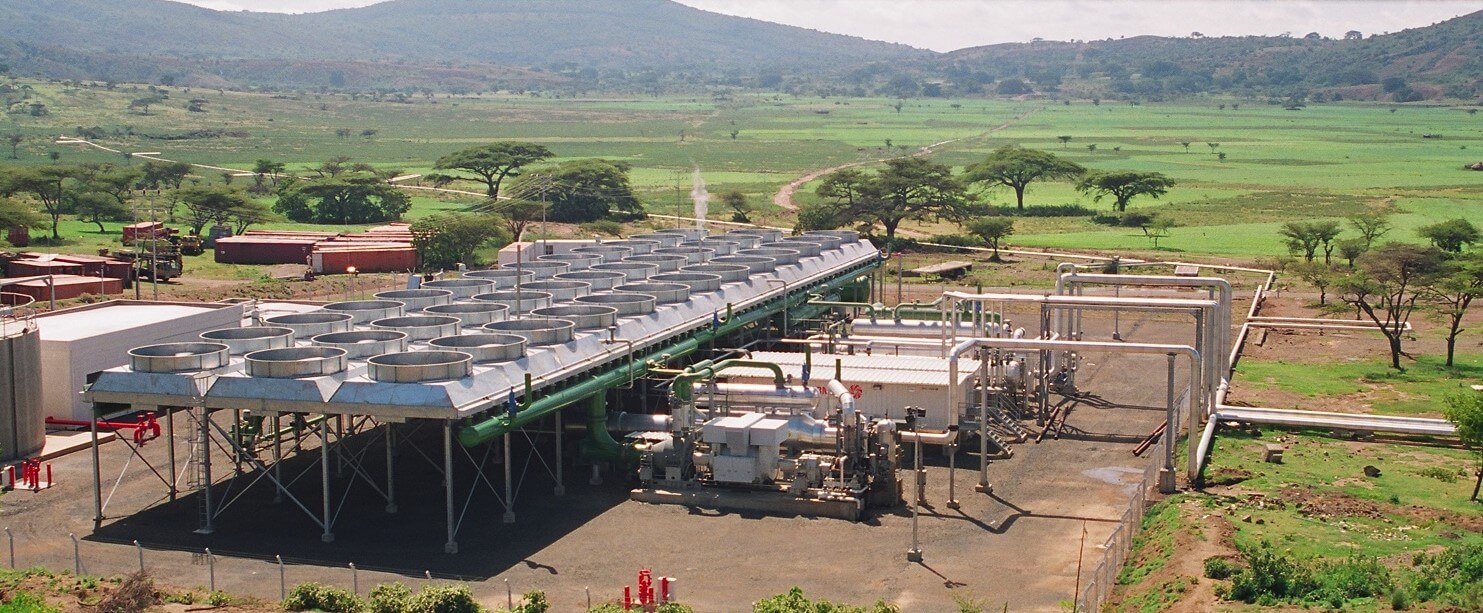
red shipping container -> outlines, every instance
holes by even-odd
[[[215,261],[219,263],[238,264],[305,264],[319,239],[311,237],[288,238],[284,237],[264,237],[253,235],[243,235],[217,240],[215,246]]]
[[[82,265],[68,262],[39,260],[33,259],[12,260],[7,266],[7,277],[23,277],[45,275],[76,275],[80,276],[84,274],[84,269]]]
[[[318,274],[345,274],[348,268],[354,266],[358,272],[366,273],[387,272],[405,272],[413,270],[417,267],[417,256],[415,250],[408,246],[404,247],[360,248],[347,248],[317,249],[313,255],[313,269]]]
[[[72,299],[87,294],[97,295],[118,294],[123,293],[123,281],[119,279],[65,275],[53,276],[56,300]],[[52,297],[52,289],[45,280],[33,280],[6,286],[3,291],[30,296],[39,303],[48,302]]]

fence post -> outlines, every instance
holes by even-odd
[[[205,552],[207,561],[208,569],[209,592],[214,593],[216,592],[214,567],[214,557],[209,548],[205,548]]]
[[[283,561],[281,555],[275,555],[279,571],[280,579],[280,601],[286,600],[286,575]]]
[[[145,572],[144,551],[141,544],[138,540],[134,540],[133,543],[137,550],[139,566],[139,571],[141,574]]]
[[[74,545],[74,576],[81,577],[80,545],[75,533],[68,533]]]
[[[507,609],[513,609],[513,595],[511,587],[507,577],[504,581],[507,593]]]
[[[14,570],[16,567],[15,557],[14,538],[10,528],[7,526],[3,529],[7,536],[9,553],[9,567]]]
[[[352,575],[352,594],[359,596],[358,581],[358,574],[356,566],[354,563],[349,563],[349,568]]]

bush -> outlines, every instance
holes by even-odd
[[[364,603],[354,595],[345,590],[310,582],[297,585],[292,588],[283,603],[284,608],[291,611],[304,611],[317,610],[329,613],[358,613],[364,609]]]
[[[866,608],[838,604],[826,601],[812,601],[805,597],[801,589],[795,586],[787,593],[774,596],[753,604],[753,613],[899,613],[899,608],[880,600],[870,607]]]
[[[409,613],[480,613],[482,609],[467,586],[430,586],[422,589],[412,600],[408,609]],[[517,608],[516,611],[524,613],[538,613],[546,609],[535,609]],[[544,602],[544,594],[541,601]]]
[[[588,234],[599,234],[611,236],[620,236],[623,231],[623,226],[619,222],[610,220],[599,220],[586,223],[580,224],[579,229]]]
[[[1476,610],[1483,607],[1483,545],[1456,545],[1434,555],[1418,554],[1413,561],[1416,574],[1411,583],[1410,590],[1417,600],[1425,602],[1434,600]]]
[[[1204,574],[1207,578],[1220,580],[1229,578],[1241,569],[1229,560],[1219,557],[1211,557],[1204,560]]]
[[[511,613],[545,613],[549,610],[550,606],[543,591],[533,591],[527,593],[522,596],[521,604],[512,609]]]
[[[1360,598],[1384,596],[1394,591],[1394,586],[1388,569],[1376,559],[1355,557],[1341,562],[1321,565],[1313,576],[1317,586],[1313,593],[1305,596],[1303,600],[1314,601],[1339,609],[1348,601]]]
[[[987,207],[983,214],[985,216],[1047,217],[1091,217],[1097,215],[1096,211],[1080,205],[1069,204],[1065,205],[1030,206],[1022,210],[1010,207]]]
[[[937,235],[930,238],[927,242],[953,246],[966,247],[985,247],[984,241],[978,237],[974,236],[957,234],[951,234],[949,235]]]
[[[1266,606],[1294,598],[1312,591],[1314,584],[1309,567],[1289,557],[1275,552],[1269,543],[1263,542],[1257,548],[1243,552],[1248,566],[1232,576],[1230,599]]]
[[[398,582],[377,585],[369,594],[369,609],[371,613],[405,613],[409,608],[413,597],[413,593],[410,588]]]

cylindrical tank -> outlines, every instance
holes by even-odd
[[[662,248],[666,246],[663,242],[654,240],[624,240],[620,241],[612,241],[603,243],[604,246],[625,247],[632,250],[632,255],[645,255],[651,253],[656,249]]]
[[[777,262],[773,258],[760,256],[738,255],[731,256],[723,256],[711,259],[711,263],[716,264],[735,264],[747,266],[752,274],[764,273],[771,272],[776,266]]]
[[[751,275],[750,269],[746,264],[700,264],[681,267],[680,272],[692,272],[720,275],[723,283],[728,283],[744,281]]]
[[[409,314],[417,312],[429,306],[452,303],[454,299],[454,292],[447,289],[435,289],[400,290],[380,292],[373,295],[379,300],[394,301],[402,302],[405,306],[405,312]]]
[[[617,311],[618,316],[623,317],[648,314],[654,311],[656,304],[656,299],[653,295],[623,292],[610,292],[612,293],[595,294],[576,298],[574,302],[578,304],[591,304],[614,307]]]
[[[557,274],[554,280],[577,281],[587,283],[592,291],[606,291],[626,281],[626,275],[619,272],[595,270],[586,270]]]
[[[654,241],[660,243],[662,247],[673,247],[678,246],[686,239],[683,235],[671,233],[647,233],[631,235],[630,239],[635,240],[645,240]]]
[[[428,289],[438,289],[450,291],[454,300],[466,300],[475,295],[496,290],[495,280],[474,278],[461,278],[431,281],[423,284],[422,287]]]
[[[535,272],[530,270],[522,270],[518,271],[513,269],[499,269],[468,272],[464,277],[490,280],[495,282],[495,289],[504,289],[514,287],[518,276],[521,282],[527,282],[535,280]]]
[[[618,262],[601,264],[592,266],[590,270],[616,272],[623,273],[629,282],[640,282],[652,274],[659,272],[659,267],[653,263],[637,262]]]
[[[529,290],[549,293],[553,301],[558,302],[568,301],[576,297],[591,294],[591,284],[582,281],[560,280],[538,281],[525,284],[524,288]]]
[[[45,441],[45,427],[41,388],[42,377],[39,329],[28,321],[0,316],[0,462],[33,456],[41,451]]]
[[[602,263],[603,259],[600,254],[590,253],[563,253],[537,256],[537,261],[564,261],[569,263],[569,271],[575,271],[584,270],[595,264]]]
[[[801,255],[799,250],[791,248],[757,248],[739,250],[736,255],[742,255],[768,257],[774,259],[778,267],[797,264]]]
[[[722,277],[716,274],[702,273],[682,272],[678,273],[667,273],[651,276],[650,280],[655,283],[674,283],[688,286],[691,294],[707,293],[719,290],[722,284]]]
[[[655,250],[654,255],[672,255],[683,256],[689,264],[698,264],[707,261],[717,253],[713,249],[698,247],[683,247],[664,248]]]
[[[763,243],[760,248],[790,249],[800,252],[800,258],[819,256],[823,246],[818,243],[807,240],[796,240],[803,237],[788,237],[780,241],[768,243]]]
[[[689,260],[686,256],[680,255],[652,254],[648,255],[631,256],[624,259],[624,262],[636,262],[653,264],[659,267],[655,273],[672,272],[677,271],[680,267],[688,264]]]
[[[604,263],[615,263],[621,261],[622,258],[634,255],[633,248],[625,246],[611,246],[605,244],[601,245],[594,245],[575,248],[571,250],[574,253],[583,253],[596,254],[602,257]]]
[[[571,269],[571,263],[565,261],[543,260],[536,261],[514,262],[503,264],[502,269],[515,271],[532,272],[536,280],[550,279],[556,274],[567,272]]]

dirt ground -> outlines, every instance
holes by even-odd
[[[955,596],[1009,604],[1013,610],[1056,610],[1073,595],[1081,552],[1087,574],[1151,460],[1132,456],[1131,448],[1163,420],[1163,357],[1119,359],[1092,354],[1079,380],[1081,388],[1110,402],[1081,404],[1072,411],[1061,438],[1016,445],[1015,456],[990,465],[993,495],[975,493],[976,457],[964,450],[954,474],[960,509],[949,509],[946,459],[929,453],[928,502],[919,521],[924,563],[907,563],[912,521],[908,508],[885,509],[860,522],[643,504],[627,500],[628,478],[605,470],[601,486],[588,484],[589,469],[569,457],[581,434],[569,433],[562,497],[553,496],[550,437],[535,435],[512,445],[516,522],[501,523],[502,466],[485,461],[487,480],[472,478],[474,461],[488,449],[472,449],[454,469],[460,524],[458,555],[444,554],[444,508],[437,464],[439,433],[416,423],[397,425],[396,514],[349,469],[332,471],[337,515],[332,543],[321,542],[319,529],[291,500],[274,504],[272,488],[252,472],[217,483],[217,500],[231,500],[212,535],[193,534],[199,520],[199,494],[184,494],[173,503],[152,470],[165,471],[165,441],[153,441],[142,450],[153,470],[117,441],[101,447],[107,519],[94,529],[89,455],[81,452],[53,461],[59,484],[51,490],[6,494],[0,520],[14,532],[17,565],[71,569],[75,532],[85,574],[119,574],[139,566],[135,540],[143,544],[145,564],[153,574],[180,586],[207,586],[214,568],[216,589],[273,600],[280,595],[279,569],[274,556],[283,556],[287,585],[314,580],[366,592],[379,581],[467,580],[486,605],[504,606],[506,593],[543,589],[559,611],[617,599],[641,567],[676,578],[679,598],[703,611],[748,611],[751,602],[799,585],[811,596],[862,604],[885,598],[910,611],[953,610]],[[292,493],[314,514],[320,510],[315,444],[306,440],[303,452],[283,464]],[[1188,324],[1124,319],[1124,335],[1137,341],[1170,342],[1190,337]],[[382,437],[375,432],[351,439],[344,452],[365,460],[361,467],[372,482],[384,480]],[[218,451],[217,470],[230,473],[230,462]],[[180,462],[185,460],[184,432],[177,431]]]

